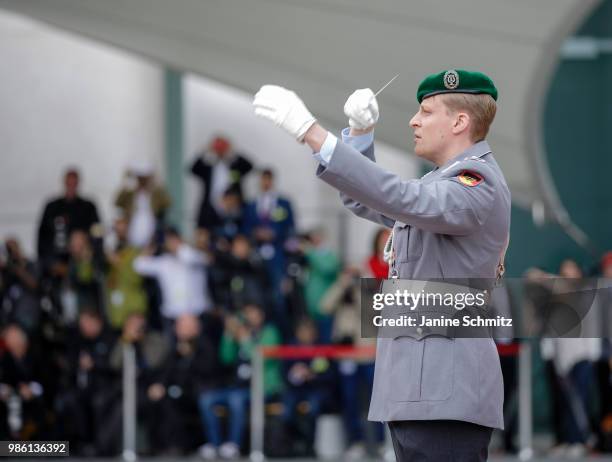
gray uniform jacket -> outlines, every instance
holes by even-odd
[[[495,278],[498,264],[508,238],[510,219],[510,193],[502,173],[486,141],[481,141],[418,180],[404,180],[375,164],[373,144],[363,154],[338,140],[328,166],[319,165],[317,176],[340,191],[344,204],[358,216],[394,228],[393,245],[398,276],[403,279],[458,278]],[[452,419],[503,429],[503,383],[499,358],[494,341],[490,338],[451,338],[429,334],[426,328],[417,333],[405,331],[394,338],[378,338],[377,343],[374,384],[368,419],[378,421]],[[469,172],[467,183],[463,174]]]

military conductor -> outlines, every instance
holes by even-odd
[[[376,98],[370,89],[357,90],[347,100],[344,111],[349,119],[349,127],[343,131],[341,140],[320,126],[301,100],[294,92],[278,86],[264,85],[256,95],[253,102],[256,114],[270,120],[310,147],[319,162],[317,176],[338,190],[345,205],[358,216],[392,228],[390,277],[406,279],[457,278],[496,278],[503,272],[503,261],[508,242],[510,218],[510,194],[502,172],[485,138],[496,113],[497,90],[491,79],[482,73],[451,68],[426,77],[417,89],[418,112],[409,120],[414,132],[414,153],[436,165],[435,169],[419,179],[405,180],[375,164],[373,130],[380,114]],[[393,338],[378,338],[373,389],[368,420],[388,422],[397,461],[485,461],[488,456],[488,446],[493,428],[503,428],[503,382],[498,354],[492,338],[457,338],[431,333],[421,327],[405,330]]]

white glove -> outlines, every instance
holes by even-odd
[[[379,118],[379,110],[377,101],[372,90],[368,88],[366,89],[359,89],[352,93],[347,100],[344,106],[344,112],[347,117],[349,117],[349,124],[351,128],[362,129],[367,129],[376,124]]]
[[[316,120],[306,107],[300,98],[294,92],[279,86],[273,85],[264,85],[255,95],[253,102],[256,115],[267,119],[271,121],[276,125],[284,129],[299,141],[302,141],[305,134],[308,130],[316,121]]]

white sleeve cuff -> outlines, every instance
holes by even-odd
[[[331,160],[334,151],[337,143],[337,138],[329,131],[325,140],[319,152],[313,154],[320,164],[327,166]]]
[[[349,135],[350,131],[350,126],[342,130],[342,139],[343,143],[351,146],[358,151],[361,152],[365,151],[373,142],[374,138],[374,133],[373,131],[366,133],[362,135],[354,136]]]

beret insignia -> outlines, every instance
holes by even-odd
[[[448,70],[444,75],[443,79],[444,85],[447,89],[452,90],[456,89],[459,85],[459,74],[454,70]]]

